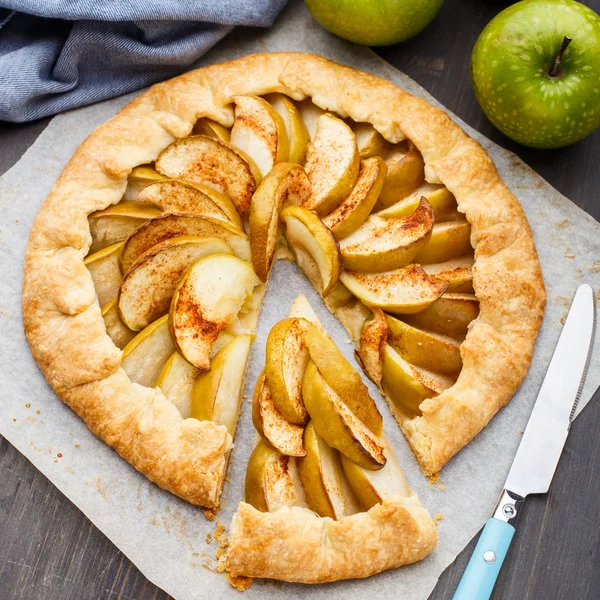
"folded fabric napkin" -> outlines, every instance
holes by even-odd
[[[237,25],[268,27],[288,0],[0,0],[0,120],[19,122],[29,121],[127,93],[182,72],[228,33]]]

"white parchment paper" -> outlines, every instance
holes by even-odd
[[[23,255],[30,227],[39,207],[71,155],[86,136],[132,98],[128,96],[57,116],[20,161],[0,179],[0,280],[3,286],[0,301],[1,371],[0,433],[31,461],[119,547],[148,578],[178,600],[225,598],[235,592],[223,576],[215,573],[217,542],[211,536],[216,524],[206,519],[202,511],[155,487],[88,431],[82,421],[58,400],[33,362],[23,334],[20,307]],[[246,599],[308,598],[357,597],[422,600],[428,597],[439,576],[478,531],[492,511],[513,458],[576,287],[584,281],[600,290],[600,224],[589,217],[515,157],[456,120],[490,152],[506,182],[522,203],[533,228],[548,290],[548,306],[530,373],[516,396],[475,440],[444,468],[440,486],[429,483],[423,476],[382,399],[371,385],[385,420],[385,428],[409,480],[432,515],[445,515],[439,524],[440,542],[434,553],[421,563],[358,581],[312,586],[257,581],[244,594]],[[200,66],[255,52],[297,50],[314,52],[391,80],[407,90],[437,104],[422,88],[366,49],[357,47],[328,34],[312,20],[301,3],[292,3],[271,30],[231,35],[201,61]],[[249,397],[264,363],[265,339],[273,324],[286,316],[295,295],[304,292],[348,359],[354,360],[347,334],[330,314],[294,265],[280,260],[272,275],[252,355],[246,391]],[[245,465],[253,440],[250,405],[244,406],[219,520],[227,525],[242,495]],[[587,403],[600,383],[600,352],[594,354],[580,408]]]

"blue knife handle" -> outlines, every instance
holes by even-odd
[[[490,518],[485,526],[452,600],[489,600],[501,567],[516,529],[510,524],[495,518]]]

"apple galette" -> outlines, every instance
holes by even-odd
[[[441,110],[376,77],[306,53],[259,54],[194,71],[150,88],[98,129],[80,146],[37,214],[26,252],[23,292],[24,326],[34,356],[52,387],[97,436],[156,484],[198,506],[217,507],[240,410],[244,374],[270,269],[277,258],[294,258],[356,344],[356,354],[367,375],[379,386],[426,475],[436,473],[508,402],[526,375],[546,302],[542,275],[527,218],[483,149]],[[364,576],[424,557],[436,542],[429,517],[393,466],[393,454],[380,435],[381,417],[359,378],[320,327],[305,315],[293,315],[272,329],[264,373],[255,388],[254,421],[263,438],[250,459],[248,499],[234,520],[229,566],[234,573],[313,582]],[[332,496],[319,495],[318,459],[334,480],[343,470],[351,492],[353,482],[387,472],[384,484],[394,490],[392,500],[339,490]],[[284,539],[300,535],[323,564],[309,573],[310,558],[299,551],[291,565]],[[278,489],[263,490],[260,472],[276,477],[296,461],[305,465],[298,475],[305,500],[291,471]],[[352,423],[352,441],[334,432]]]

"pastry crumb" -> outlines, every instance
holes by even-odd
[[[430,484],[437,484],[439,480],[440,477],[439,472],[432,475],[429,475],[428,477]]]
[[[215,507],[203,509],[204,516],[208,519],[212,521],[215,520],[216,517],[220,509],[220,504]]]
[[[28,403],[24,406],[29,409],[31,406],[31,405],[32,404]]]
[[[571,259],[573,259],[577,256],[571,248],[567,248],[567,249],[565,252],[565,258],[573,260]]]
[[[249,577],[239,576],[233,576],[226,572],[226,578],[229,583],[239,591],[244,591],[250,587],[253,583],[253,579]]]
[[[441,491],[445,491],[446,489],[446,485],[443,483],[439,483],[438,485],[438,489]]]
[[[433,519],[435,527],[436,526],[437,526],[439,522],[440,521],[444,519],[444,515],[441,513],[437,513],[434,517]]]

